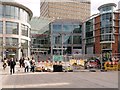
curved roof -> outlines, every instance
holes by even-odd
[[[16,2],[14,1],[16,0],[9,1],[11,0],[5,0],[5,3],[4,0],[0,0],[0,3],[3,5],[8,5],[18,7],[23,9],[29,14],[30,18],[31,19],[33,15],[32,11],[28,8],[23,5]],[[8,1],[10,2],[7,2]]]
[[[114,3],[106,3],[108,4],[104,4],[99,7],[98,6],[98,10],[99,10],[104,7],[108,6],[112,6],[116,7],[117,5]]]
[[[31,29],[34,30],[41,30],[42,28],[47,26],[47,24],[48,26],[50,22],[51,23],[54,19],[53,18],[49,18],[39,17],[33,17],[29,22],[30,26],[31,24]]]

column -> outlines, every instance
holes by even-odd
[[[22,56],[21,53],[21,39],[19,37],[18,42],[18,59],[19,61]]]

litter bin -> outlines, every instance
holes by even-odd
[[[62,65],[53,65],[53,72],[62,72],[63,70],[62,69]]]

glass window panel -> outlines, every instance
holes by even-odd
[[[94,41],[94,39],[92,38],[88,39],[86,39],[86,43],[88,44],[89,43],[93,43]]]
[[[53,25],[53,32],[58,32],[62,31],[62,25]]]
[[[72,25],[63,25],[63,31],[66,32],[72,32],[73,28]]]
[[[101,35],[101,41],[114,41],[114,37],[113,34],[109,34],[105,35]]]
[[[6,40],[6,45],[12,45],[10,46],[17,44],[18,44],[18,39],[16,38],[7,37]]]
[[[93,31],[93,19],[92,19],[88,21],[86,23],[86,32]]]
[[[74,27],[73,32],[74,33],[81,33],[82,31],[82,25],[73,25],[73,29]]]
[[[3,43],[3,39],[4,38],[0,37],[0,47]]]
[[[82,44],[82,40],[81,36],[73,36],[73,44]]]
[[[20,9],[20,19],[23,20],[24,18],[24,10],[22,9]]]
[[[28,36],[28,26],[22,24],[21,26],[22,32],[23,37],[24,36]]]
[[[0,22],[0,34],[4,33],[3,32],[3,22]]]
[[[25,12],[25,21],[28,21],[28,15],[26,11]]]
[[[21,9],[20,10],[20,20],[25,21],[25,22],[29,21],[29,16],[27,12],[25,10]]]
[[[3,15],[3,5],[0,5],[0,17],[4,16]]]
[[[10,11],[11,18],[14,18],[15,12],[15,7],[11,6],[11,13]]]
[[[112,26],[112,13],[108,13],[106,14],[102,14],[101,17],[101,27],[108,27]]]
[[[53,35],[53,44],[61,44],[62,40],[62,36],[60,35]]]
[[[63,41],[64,39],[64,44],[72,44],[72,36],[70,35],[65,35]]]
[[[18,30],[19,32],[18,27],[19,29],[18,24],[19,23],[12,22],[6,22],[6,34],[17,34],[18,36]]]
[[[93,31],[89,32],[86,32],[86,37],[88,38],[89,37],[93,37]]]
[[[14,11],[15,15],[15,19],[19,19],[19,8],[15,7],[15,13]]]
[[[5,6],[5,16],[6,18],[10,18],[11,14],[10,16],[11,9],[11,6]]]

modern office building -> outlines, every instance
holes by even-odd
[[[90,16],[90,8],[91,4],[90,0],[51,0],[53,1],[49,0],[41,0],[40,5],[40,16],[49,18],[60,19],[79,19],[81,21],[85,20],[86,18]]]
[[[95,54],[108,53],[112,53],[112,54],[116,53],[120,53],[120,19],[119,21],[120,16],[120,12],[117,10],[115,10],[116,4],[112,3],[108,3],[108,4],[101,5],[98,9],[100,12],[101,13],[92,16],[86,20],[84,24],[83,39],[83,52],[86,54]]]
[[[8,58],[13,57],[19,59],[20,59],[20,57],[26,56],[30,56],[30,32],[31,28],[29,23],[28,22],[32,17],[33,13],[32,12],[29,8],[26,7],[21,4],[18,3],[13,0],[9,1],[10,0],[0,0],[0,56],[3,58]]]
[[[57,20],[56,20],[50,24],[51,26],[51,53],[55,55],[62,55],[66,54],[66,53],[71,55],[72,54],[82,54],[82,22],[78,21],[80,20],[77,20],[73,19],[75,20],[70,19],[66,20],[68,19],[59,19]]]
[[[49,55],[49,56],[54,55],[61,55],[70,54],[70,55],[74,53],[82,53],[82,24],[79,20],[65,19],[58,19],[58,20],[43,18],[37,17],[39,18],[35,17],[30,21],[31,27],[31,46],[32,44],[31,52],[37,54],[36,56],[42,58],[43,53],[45,55]],[[44,56],[46,57],[48,57],[46,56]]]

